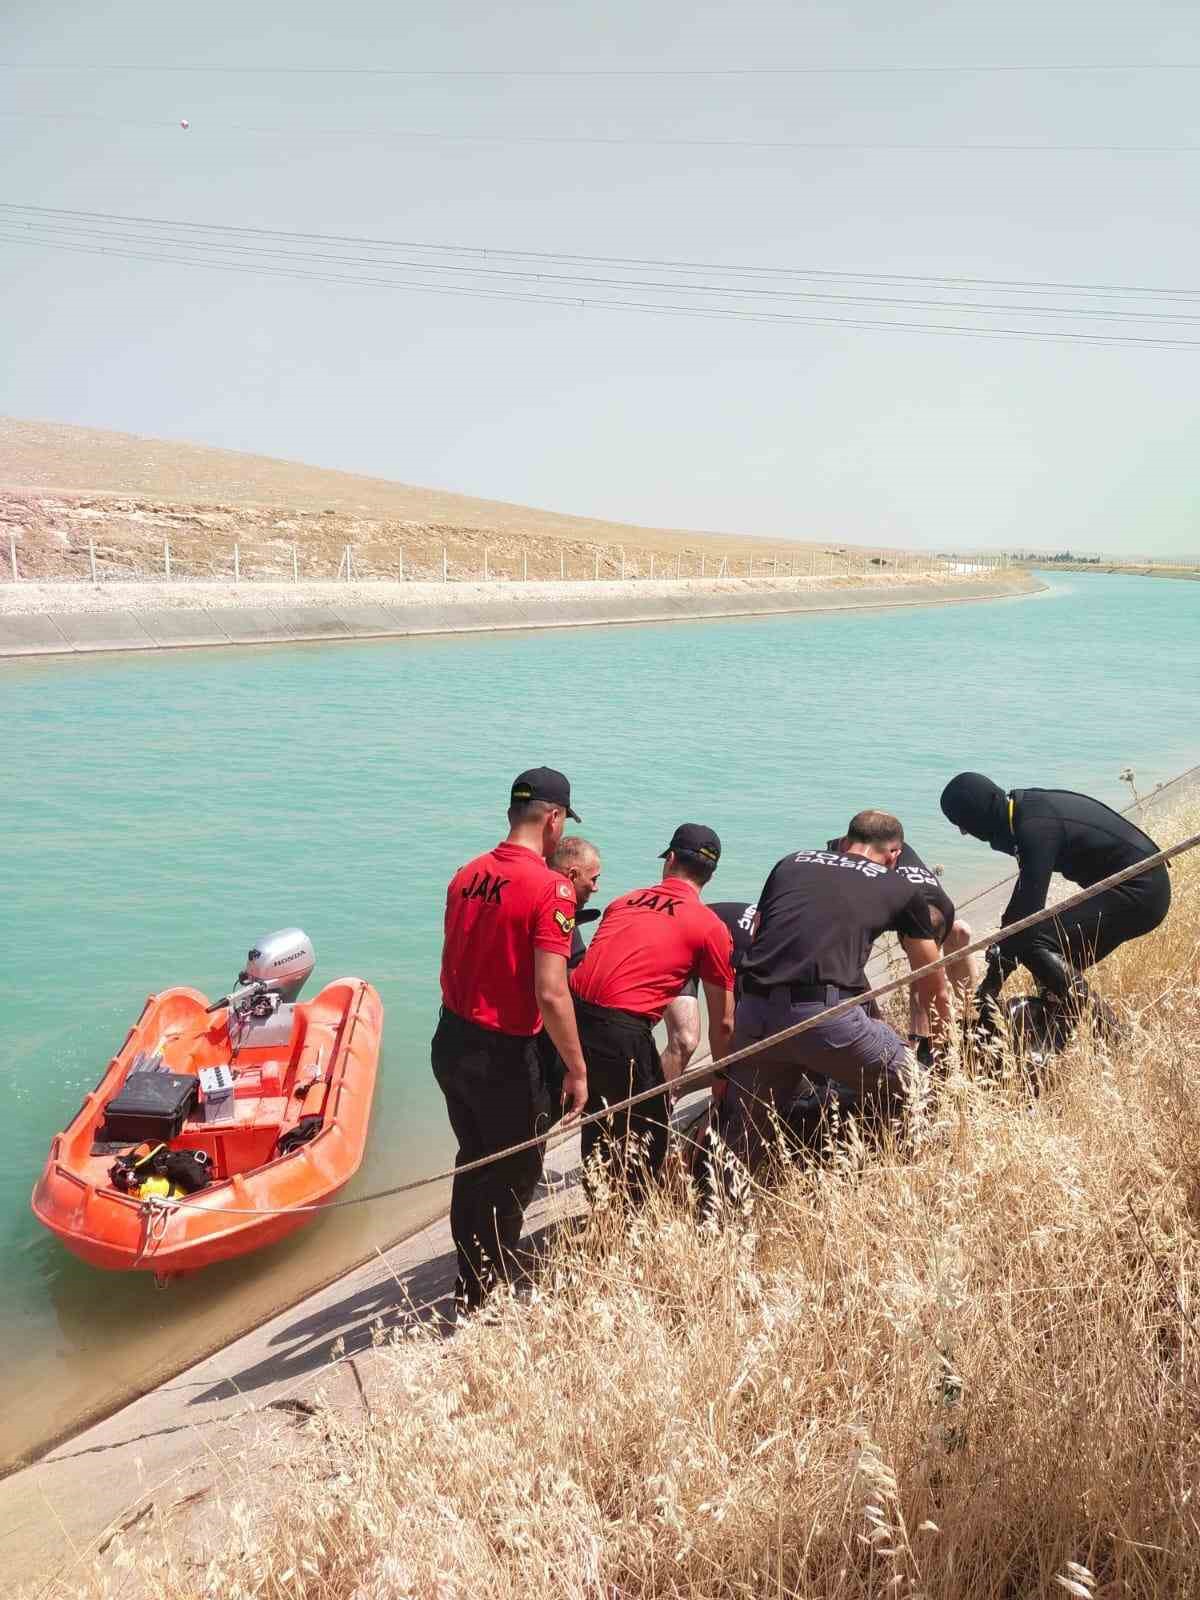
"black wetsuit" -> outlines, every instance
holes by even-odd
[[[1011,924],[1045,907],[1052,874],[1056,873],[1085,889],[1157,852],[1157,844],[1129,820],[1095,799],[1069,791],[1031,788],[1005,792],[978,774],[963,774],[947,786],[941,808],[952,822],[1018,860],[1019,876],[1001,923]],[[1021,963],[1050,994],[1065,999],[1080,972],[1105,958],[1122,944],[1159,926],[1169,912],[1171,893],[1166,864],[1162,864],[1026,932],[998,940],[998,959],[990,962],[985,988],[997,993],[1005,974]]]
[[[1053,872],[1085,888],[1157,852],[1156,842],[1126,819],[1094,799],[1067,791],[1029,789],[1012,791],[1013,811],[1012,834],[1021,872],[1001,924],[1008,925],[1044,907]],[[1167,866],[1162,864],[1054,919],[999,943],[1003,960],[1019,960],[1053,991],[1057,986],[1044,958],[1058,956],[1079,971],[1105,958],[1126,941],[1149,932],[1161,924],[1169,910],[1171,895]]]

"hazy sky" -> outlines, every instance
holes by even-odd
[[[25,226],[0,211],[0,411],[205,442],[510,500],[646,523],[934,546],[1016,544],[1200,553],[1200,229],[1200,18],[1193,0],[1124,3],[868,0],[847,4],[520,3],[216,0],[190,5],[7,0],[0,22],[0,62],[53,65],[0,73],[0,200],[186,222],[600,257],[1066,284],[1049,292],[767,277],[693,276],[733,291],[708,299],[656,267],[623,271],[664,291],[447,275],[444,260],[415,276],[426,282],[843,318],[936,322],[1193,340],[1195,348],[1115,347],[629,312],[269,277],[287,241],[243,239],[239,272],[68,251],[87,234],[13,243]],[[1101,65],[1120,71],[712,73],[707,68]],[[759,145],[1196,145],[1194,153],[751,147]],[[1075,284],[1188,290],[1196,299],[1087,296]],[[379,276],[379,249],[306,244],[377,263],[304,270]],[[284,67],[441,69],[441,76],[269,72]],[[987,301],[993,314],[877,303],[886,298]],[[619,268],[546,261],[547,273],[612,279]],[[1073,314],[1100,306],[1143,314],[1121,324]],[[477,273],[529,265],[480,255]],[[815,290],[856,300],[786,299]]]

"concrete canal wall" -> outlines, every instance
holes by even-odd
[[[336,585],[320,585],[320,592],[261,585],[261,597],[246,586],[235,604],[207,604],[195,589],[162,594],[167,586],[123,585],[69,596],[46,583],[15,597],[10,591],[0,609],[0,655],[8,657],[398,637],[576,626],[593,626],[947,604],[1028,595],[1046,587],[1026,572],[1007,570],[975,578],[846,582],[821,588],[819,580],[689,580],[655,584],[626,582],[478,585],[451,588],[436,584],[349,586],[343,601]],[[34,602],[34,608],[17,608],[12,601]]]

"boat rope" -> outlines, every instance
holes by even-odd
[[[681,1073],[670,1086],[675,1094],[708,1085],[729,1068],[875,1000],[885,998],[993,944],[1058,917],[1110,889],[1115,888],[1200,845],[1200,833],[1196,833],[1064,899],[979,938],[962,949],[844,1000],[780,1031]],[[196,1211],[233,1216],[299,1215],[357,1206],[408,1193],[475,1171],[546,1144],[556,1136],[553,1129],[453,1168],[359,1196],[285,1208],[248,1207],[234,1208],[206,1204],[202,1192],[190,1198]],[[562,1132],[567,1138],[579,1129],[662,1095],[665,1086],[657,1085],[573,1120]],[[190,1202],[154,1196],[141,1204],[172,1209]]]
[[[168,1197],[155,1195],[144,1198],[140,1203],[139,1209],[142,1223],[141,1239],[132,1265],[135,1269],[147,1253],[151,1255],[164,1236],[174,1208],[174,1202]]]

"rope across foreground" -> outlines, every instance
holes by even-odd
[[[960,950],[840,1002],[770,1036],[726,1054],[719,1062],[710,1060],[681,1074],[673,1083],[676,1093],[705,1086],[730,1067],[879,998],[884,998],[992,945],[1000,935],[1005,938],[1053,919],[1101,894],[1200,846],[1200,833],[1196,833],[1054,904],[977,939]],[[605,1106],[602,1110],[590,1113],[484,1157],[424,1177],[358,1196],[292,1208],[238,1208],[209,1205],[197,1196],[182,1201],[159,1196],[142,1202],[148,1225],[152,1216],[189,1204],[212,1213],[230,1216],[303,1214],[357,1206],[416,1191],[490,1165],[526,1151],[572,1135],[577,1129],[663,1095],[661,1084]]]

